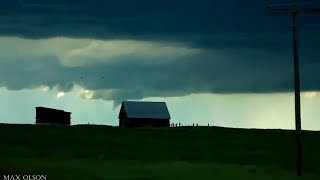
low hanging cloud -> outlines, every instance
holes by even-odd
[[[153,42],[125,41],[138,44],[138,46],[120,41],[113,46],[111,41],[99,41],[100,45],[93,45],[99,47],[93,52],[102,50],[98,61],[96,54],[86,50],[93,40],[53,39],[31,41],[15,38],[7,39],[8,48],[2,47],[0,57],[0,86],[13,90],[28,88],[32,89],[41,86],[51,89],[57,87],[58,91],[66,93],[78,85],[83,88],[80,92],[79,97],[89,99],[96,99],[113,100],[117,106],[122,100],[135,99],[140,99],[148,97],[171,97],[184,96],[196,93],[261,93],[288,92],[293,90],[293,73],[291,53],[287,52],[282,53],[271,51],[242,48],[232,49],[205,49],[189,47],[182,44],[168,44]],[[314,91],[319,90],[320,72],[316,70],[320,67],[317,57],[307,58],[302,56],[301,69],[302,91]],[[86,49],[81,52],[86,55],[87,59],[67,61],[60,57],[82,47]],[[114,56],[108,59],[108,49],[115,49]],[[16,48],[9,47],[13,40],[16,44]],[[27,47],[40,48],[28,51]],[[127,51],[115,51],[118,49],[131,49]],[[56,97],[62,97],[64,93],[59,93]],[[312,76],[314,81],[309,81]]]
[[[88,90],[81,90],[78,96],[84,99],[91,99],[93,97],[94,93],[94,91]]]
[[[93,63],[98,62],[106,62],[119,59],[129,58],[138,59],[136,58],[152,60],[156,59],[159,60],[166,58],[166,59],[179,58],[194,54],[199,52],[200,50],[177,45],[173,45],[161,43],[141,41],[129,40],[116,40],[104,41],[92,40],[88,46],[82,47],[75,49],[70,50],[58,56],[62,63],[68,66],[82,66]]]
[[[159,63],[159,60],[164,59],[161,61],[186,57],[195,54],[200,53],[201,49],[192,48],[179,44],[162,43],[154,42],[131,40],[108,40],[104,41],[100,40],[84,39],[60,38],[56,38],[36,40],[32,40],[17,38],[0,37],[1,44],[0,45],[0,60],[13,59],[30,59],[35,57],[44,59],[48,56],[54,56],[59,60],[62,65],[71,67],[84,66],[99,63],[107,63],[111,61],[115,61],[121,59],[128,59],[128,58],[144,60],[158,60],[153,63]]]

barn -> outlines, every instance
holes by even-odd
[[[66,112],[62,110],[55,109],[43,107],[36,107],[36,124],[53,124],[70,125],[71,123],[71,112]]]
[[[121,107],[118,118],[119,118],[119,126],[122,127],[169,127],[170,125],[170,119],[171,119],[167,106],[165,102],[153,102],[131,101],[123,101]]]

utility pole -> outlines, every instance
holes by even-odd
[[[298,40],[298,36],[296,18],[299,13],[320,13],[320,9],[312,8],[297,8],[296,0],[292,0],[291,9],[289,8],[277,8],[277,9],[272,7],[272,5],[267,5],[266,8],[272,13],[290,13],[292,16],[292,22],[293,40],[293,44],[294,66],[294,79],[295,101],[295,123],[296,131],[297,151],[297,174],[298,176],[302,176],[302,149],[301,116],[300,94],[300,82],[299,61]]]

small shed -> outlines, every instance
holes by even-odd
[[[70,125],[71,123],[71,112],[67,112],[62,110],[55,109],[43,107],[36,107],[36,124],[55,124]]]
[[[123,101],[121,107],[118,118],[119,118],[119,126],[122,127],[169,127],[170,125],[170,119],[171,119],[167,106],[165,102],[153,102],[131,101]]]

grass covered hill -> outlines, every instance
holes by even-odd
[[[190,127],[168,128],[134,128],[130,129],[104,126],[57,126],[35,125],[12,125],[0,124],[0,174],[46,174],[48,180],[55,179],[150,179],[255,179],[296,179],[296,148],[294,131],[284,130],[271,130],[237,129],[214,127]],[[303,131],[303,170],[305,174],[304,179],[320,179],[320,132]]]

